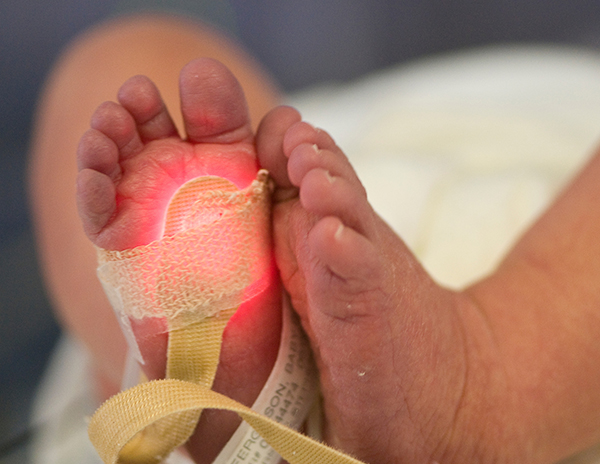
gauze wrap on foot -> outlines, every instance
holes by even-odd
[[[204,177],[188,182],[176,193],[169,206],[167,214],[164,238],[146,245],[123,251],[99,250],[98,276],[126,334],[130,345],[142,362],[130,321],[157,318],[168,322],[168,331],[180,328],[239,305],[264,290],[265,276],[271,263],[269,219],[270,215],[266,172],[262,171],[257,180],[244,190],[239,191],[233,183],[218,177]]]
[[[198,178],[185,184],[172,199],[166,218],[165,238],[148,245],[120,252],[100,250],[98,274],[122,325],[131,347],[142,362],[130,321],[152,319],[161,322],[169,333],[166,379],[145,383],[124,391],[105,402],[91,418],[88,431],[92,442],[105,463],[159,463],[192,435],[203,408],[231,410],[239,414],[254,430],[241,427],[215,462],[229,463],[240,462],[240,454],[260,464],[278,462],[280,455],[291,464],[334,463],[360,463],[354,459],[300,434],[284,424],[298,428],[302,423],[316,394],[315,374],[306,340],[290,310],[286,308],[280,352],[271,376],[253,408],[273,417],[267,417],[211,390],[219,358],[222,335],[228,321],[240,304],[263,291],[268,284],[271,272],[270,203],[267,172],[261,170],[256,180],[246,189],[240,191],[229,181],[215,177]],[[295,402],[283,396],[286,391],[296,398]]]

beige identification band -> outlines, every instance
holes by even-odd
[[[360,462],[291,429],[302,424],[315,395],[315,376],[305,336],[286,308],[280,355],[265,389],[255,403],[256,411],[211,390],[219,359],[223,330],[239,305],[264,290],[259,284],[270,266],[269,192],[266,172],[262,171],[251,186],[241,191],[222,178],[200,178],[184,185],[171,201],[167,215],[168,236],[147,246],[121,252],[100,252],[99,276],[129,339],[137,347],[130,320],[150,318],[164,320],[169,334],[167,379],[140,384],[113,397],[104,403],[90,420],[88,431],[91,440],[105,464],[158,464],[175,449],[185,443],[193,432],[203,408],[222,409],[238,413],[252,428],[236,432],[240,442],[230,441],[218,459],[230,464],[246,462],[264,464],[278,462],[277,453],[291,464],[336,463],[347,464]]]
[[[283,297],[283,322],[279,353],[271,373],[264,387],[252,406],[253,410],[282,424],[297,430],[302,426],[318,398],[318,385],[316,369],[308,341],[301,327],[297,315],[292,311],[287,295]],[[215,460],[213,464],[241,464],[247,462],[265,464],[275,464],[280,462],[281,457],[247,422],[243,422]]]

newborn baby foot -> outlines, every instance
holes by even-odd
[[[78,152],[77,200],[84,230],[94,245],[109,250],[123,250],[146,244],[163,237],[167,206],[176,191],[186,182],[200,176],[218,176],[228,179],[242,190],[256,178],[258,167],[254,149],[254,138],[243,93],[238,82],[224,66],[212,60],[200,59],[189,64],[181,71],[180,82],[181,107],[187,139],[181,138],[156,88],[147,78],[140,76],[132,78],[123,85],[118,94],[119,103],[104,103],[96,111],[92,119],[91,128],[82,138]],[[280,294],[274,272],[265,291],[241,305],[225,330],[220,361],[213,388],[247,405],[251,405],[267,379],[277,354],[280,331]],[[198,463],[212,462],[240,421],[234,414],[205,410],[188,449]],[[145,372],[151,378],[161,378],[165,371],[167,335],[155,324],[134,327],[134,332],[145,361]]]
[[[298,112],[282,106],[274,110],[265,118],[258,131],[257,148],[262,165],[270,171],[278,186],[275,196],[274,217],[275,251],[283,282],[311,340],[320,372],[324,401],[326,442],[369,462],[448,462],[473,457],[466,444],[470,436],[459,432],[472,416],[468,400],[475,375],[467,375],[474,362],[468,354],[473,342],[465,337],[465,327],[484,323],[466,299],[435,284],[396,234],[379,218],[367,201],[367,195],[347,158],[327,133],[301,121]]]

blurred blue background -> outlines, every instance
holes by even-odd
[[[91,25],[116,14],[143,9],[162,9],[167,2],[170,11],[203,18],[236,36],[271,71],[285,90],[291,91],[324,81],[342,81],[358,77],[373,70],[414,58],[455,49],[494,43],[551,43],[574,44],[595,48],[600,46],[600,3],[586,0],[555,1],[541,0],[300,0],[161,1],[116,0],[1,0],[0,5],[0,464],[25,462],[23,446],[27,441],[27,417],[34,390],[60,331],[52,317],[39,272],[28,213],[25,185],[26,159],[33,110],[44,78],[60,50],[77,34]]]

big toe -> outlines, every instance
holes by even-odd
[[[281,106],[273,109],[262,120],[258,128],[256,136],[256,146],[258,159],[261,166],[269,171],[271,176],[275,182],[277,187],[275,194],[275,199],[278,200],[286,199],[297,195],[297,190],[289,178],[287,165],[288,160],[284,153],[283,146],[284,137],[289,128],[301,120],[301,116],[299,112],[293,108],[285,106]]]
[[[189,141],[196,143],[202,142],[233,143],[247,140],[252,137],[252,132],[247,103],[241,86],[233,74],[222,64],[215,60],[207,58],[201,58],[188,63],[182,70],[180,74],[180,90],[181,106],[186,133]]]

